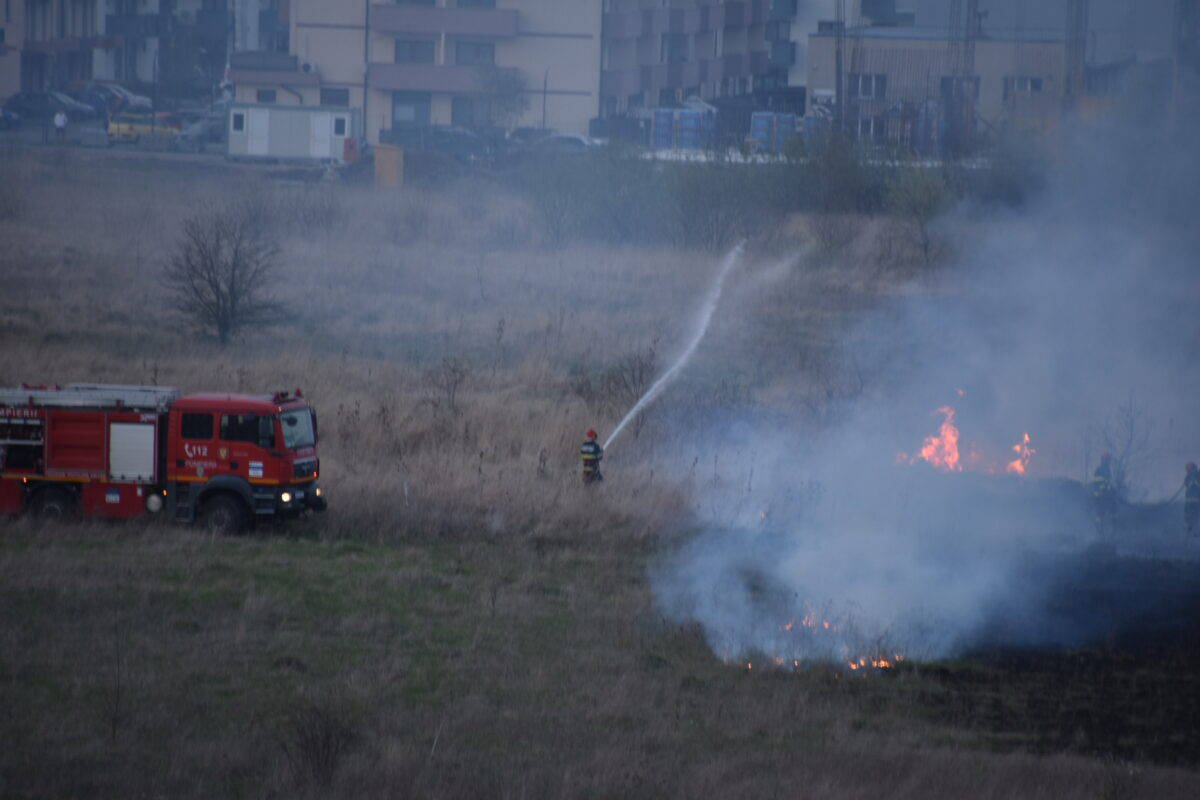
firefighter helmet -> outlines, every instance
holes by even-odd
[[[598,435],[594,429],[589,429],[586,433],[586,438],[590,440],[592,439],[596,439]]]
[[[1186,465],[1186,471],[1189,473],[1196,471],[1197,465],[1193,462],[1188,462]]]

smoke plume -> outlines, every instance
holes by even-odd
[[[767,656],[780,662],[941,657],[993,640],[1022,645],[1079,644],[1103,631],[1105,621],[1061,605],[1099,541],[1085,482],[1103,449],[1124,441],[1130,491],[1125,526],[1102,545],[1123,556],[1187,556],[1179,506],[1155,505],[1179,486],[1184,461],[1200,456],[1198,345],[1200,341],[1200,235],[1191,218],[1199,200],[1193,150],[1166,147],[1165,138],[1144,130],[1100,137],[1094,131],[1065,143],[1065,155],[1043,195],[1018,210],[959,208],[941,221],[942,233],[955,241],[955,262],[938,280],[914,283],[863,321],[841,352],[872,376],[875,387],[817,435],[791,435],[751,413],[690,434],[721,452],[724,480],[694,483],[697,533],[655,567],[655,594],[668,617],[700,623],[717,655],[731,660]],[[917,456],[926,437],[937,436],[944,405],[954,406],[964,469],[944,473]],[[1027,432],[1033,449],[1025,476],[1007,475],[1004,466]]]

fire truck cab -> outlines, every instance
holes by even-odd
[[[281,519],[326,510],[326,501],[319,483],[317,415],[299,392],[258,395],[216,393],[181,396],[177,389],[164,387],[74,384],[0,389],[0,513],[61,517],[78,514],[91,517],[130,518],[146,514],[163,514],[181,523],[198,522],[218,532],[240,532],[265,519]]]

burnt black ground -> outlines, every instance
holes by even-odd
[[[1096,547],[1082,554],[1045,559],[1033,566],[1047,586],[1041,632],[1029,630],[1030,619],[998,613],[981,633],[977,644],[963,660],[919,668],[937,687],[928,697],[932,717],[984,733],[987,741],[1000,749],[1025,749],[1043,753],[1069,751],[1083,754],[1184,766],[1200,765],[1200,565],[1195,561],[1114,556],[1108,548]],[[1069,629],[1081,632],[1073,647],[1014,645]]]

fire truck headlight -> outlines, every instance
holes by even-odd
[[[163,497],[157,493],[153,493],[148,496],[146,502],[146,508],[151,513],[157,513],[161,511],[163,507]]]
[[[290,503],[293,499],[291,493],[284,491],[280,496],[281,502],[285,503]]]
[[[321,497],[323,496],[323,492],[322,488],[318,487],[314,490],[315,497]]]

